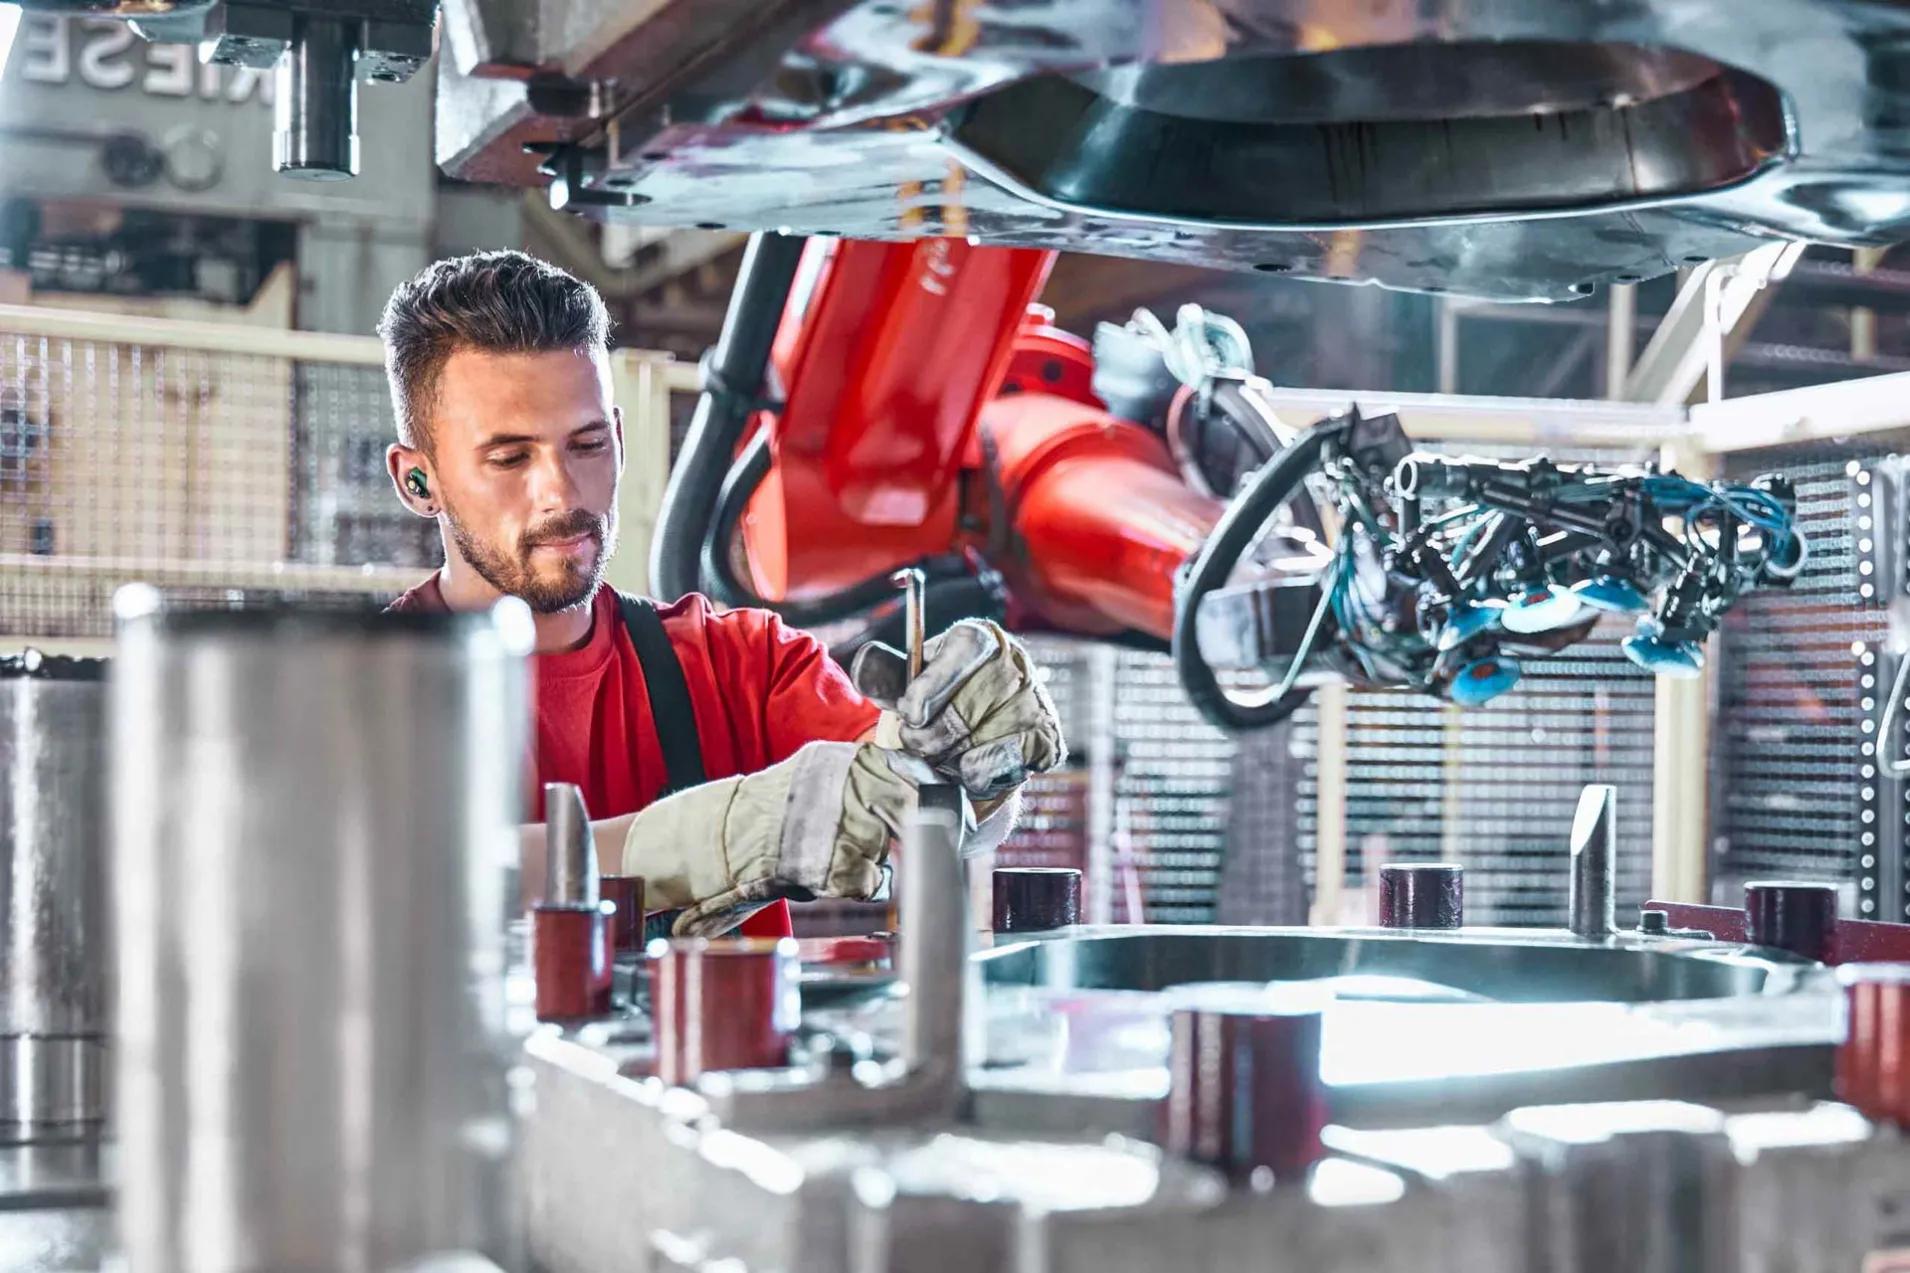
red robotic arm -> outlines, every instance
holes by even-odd
[[[759,411],[746,446],[767,447],[769,461],[741,516],[741,567],[753,591],[772,602],[803,602],[840,594],[868,578],[926,558],[964,557],[998,571],[1008,585],[1007,620],[1014,628],[1105,636],[1132,633],[1166,643],[1174,624],[1174,578],[1219,520],[1225,505],[1186,486],[1158,433],[1111,414],[1094,394],[1088,344],[1051,326],[1051,313],[1033,303],[1052,266],[1052,252],[973,247],[961,240],[936,239],[898,244],[816,239],[805,249],[773,342],[771,388],[782,387],[780,409]]]
[[[993,613],[1020,631],[1055,631],[1171,649],[1183,690],[1209,721],[1236,731],[1275,723],[1303,701],[1309,673],[1412,688],[1468,706],[1490,701],[1520,680],[1523,659],[1542,658],[1590,636],[1602,612],[1631,614],[1636,627],[1620,644],[1631,661],[1659,675],[1694,675],[1717,619],[1748,588],[1787,584],[1805,560],[1791,486],[1776,474],[1747,483],[1696,483],[1669,472],[1452,458],[1414,452],[1396,418],[1351,410],[1293,433],[1277,424],[1239,328],[1189,307],[1172,334],[1145,316],[1088,344],[1055,329],[1035,300],[1053,261],[1049,253],[938,239],[899,244],[766,238],[751,242],[684,455],[673,473],[656,546],[656,586],[667,595],[701,586],[725,604],[771,604],[805,626],[856,619],[865,639],[894,621],[893,569],[919,565],[928,575],[930,624]],[[1307,482],[1324,484],[1343,530],[1329,550]],[[1216,668],[1257,668],[1274,678],[1264,690],[1223,687]]]

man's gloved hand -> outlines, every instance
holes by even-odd
[[[880,868],[914,805],[918,786],[933,777],[918,760],[865,743],[811,742],[783,762],[756,773],[709,782],[665,798],[637,814],[624,841],[622,873],[643,877],[649,896],[683,912],[672,929],[678,935],[710,935],[728,930],[762,904],[780,897],[806,901],[818,896],[867,899],[881,884]]]
[[[927,762],[940,774],[962,785],[975,800],[992,800],[1013,792],[1032,774],[1049,771],[1066,760],[1066,748],[1058,716],[1024,648],[995,623],[963,619],[925,645],[922,672],[910,682],[904,655],[874,641],[857,652],[851,674],[860,692],[894,713],[878,725],[877,742],[896,745]]]

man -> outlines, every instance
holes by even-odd
[[[406,508],[439,524],[445,565],[393,603],[397,610],[483,609],[507,594],[527,602],[536,620],[536,769],[539,782],[572,782],[583,790],[604,871],[644,876],[650,898],[679,911],[678,933],[724,932],[743,916],[747,936],[790,932],[785,896],[868,897],[921,784],[938,773],[985,802],[981,844],[999,840],[1013,820],[1013,793],[1027,776],[1058,764],[1065,753],[1057,719],[1024,651],[995,625],[963,622],[931,642],[922,675],[905,686],[887,685],[888,713],[858,691],[817,641],[762,610],[718,611],[696,594],[660,608],[602,587],[603,570],[616,547],[616,496],[624,458],[621,416],[610,395],[607,312],[593,288],[521,252],[489,252],[438,262],[393,292],[380,323],[399,440],[387,453],[389,473]],[[541,893],[542,854],[533,830],[525,843],[526,892]]]

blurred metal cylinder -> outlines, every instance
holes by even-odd
[[[274,164],[278,173],[310,180],[337,180],[357,176],[360,164],[356,70],[360,51],[356,24],[317,16],[294,15],[294,33],[279,64],[275,86]]]
[[[105,1116],[110,951],[104,886],[106,844],[105,661],[48,657],[31,651],[0,660],[0,910],[0,1120],[9,1136],[36,1139],[44,1129],[98,1121]]]
[[[614,903],[606,901],[592,906],[537,904],[531,912],[531,946],[535,1016],[543,1022],[569,1022],[608,1014],[613,1009],[613,970],[616,912]]]
[[[1836,1092],[1841,1099],[1875,1120],[1910,1130],[1910,964],[1850,964],[1838,970],[1846,992],[1848,1034],[1837,1055]]]
[[[959,1103],[966,1086],[966,1064],[975,1045],[970,1014],[981,1020],[974,968],[969,959],[971,926],[967,914],[967,887],[961,859],[966,803],[960,786],[936,783],[918,790],[917,807],[904,826],[899,848],[900,940],[896,956],[897,970],[908,988],[903,1017],[900,1053],[909,1080],[936,1094],[935,1101],[952,1108]]]
[[[1161,1142],[1170,1152],[1218,1167],[1237,1183],[1266,1184],[1301,1177],[1325,1155],[1321,1134],[1328,1116],[1320,1070],[1324,1002],[1310,995],[1283,995],[1215,989],[1190,991],[1172,1016],[1168,1095],[1161,1109]]]
[[[111,705],[118,958],[122,1237],[132,1271],[396,1270],[451,1252],[478,1252],[515,1264],[507,1075],[516,1051],[504,1025],[505,917],[513,899],[527,708],[528,612],[512,601],[487,614],[390,615],[301,611],[210,612],[167,609],[147,587],[118,594],[119,638]]]
[[[1380,871],[1379,926],[1387,928],[1458,929],[1464,924],[1464,868],[1459,864],[1436,862],[1385,865]]]
[[[693,938],[653,941],[646,952],[652,973],[652,1010],[656,1036],[656,1073],[666,1084],[691,1085],[704,1073],[730,1069],[777,1067],[787,1064],[790,1042],[801,1020],[799,949],[793,939]]]
[[[1000,933],[1050,930],[1079,924],[1082,873],[1077,868],[1001,867],[992,872],[993,932]]]
[[[1746,938],[1753,944],[1781,950],[1818,962],[1829,962],[1833,956],[1837,925],[1838,891],[1836,885],[1804,881],[1750,881],[1745,884]]]
[[[613,947],[615,951],[642,951],[644,944],[645,882],[641,876],[606,875],[599,878],[603,900],[610,902],[615,907]]]

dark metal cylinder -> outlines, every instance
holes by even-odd
[[[1463,926],[1463,867],[1456,863],[1391,864],[1381,868],[1378,925],[1388,928],[1456,929]]]
[[[527,608],[513,600],[486,614],[391,615],[286,609],[260,612],[169,610],[148,588],[118,593],[119,631],[112,680],[113,889],[118,946],[115,1050],[121,1233],[132,1273],[205,1273],[209,1270],[420,1268],[460,1252],[515,1260],[510,1076],[518,1046],[507,1030],[504,979],[508,878],[499,847],[516,843],[529,698],[525,672],[534,631]]]
[[[787,1064],[789,1044],[800,1018],[799,951],[793,939],[681,939],[651,942],[646,953],[652,970],[651,991],[657,1053],[656,1072],[667,1084],[687,1085],[706,1072],[731,1069],[778,1067]]]
[[[1836,1057],[1836,1090],[1839,1098],[1874,1120],[1910,1129],[1910,964],[1853,964],[1839,970],[1847,994],[1848,1034]]]
[[[10,1136],[37,1139],[44,1129],[98,1121],[105,1116],[110,948],[105,886],[106,822],[106,661],[50,657],[31,651],[0,660],[0,925],[0,1123]]]
[[[607,875],[600,878],[601,897],[615,907],[613,949],[622,952],[642,950],[645,912],[645,886],[642,877],[615,875]]]
[[[1051,930],[1080,923],[1081,871],[1072,868],[1004,867],[993,870],[992,929],[997,933]]]
[[[1325,1155],[1321,1134],[1326,1121],[1325,1091],[1320,1074],[1322,1012],[1317,1002],[1285,1009],[1274,1003],[1196,1004],[1176,1010],[1172,1019],[1169,1092],[1162,1114],[1163,1145],[1171,1152],[1217,1167],[1238,1183],[1264,1184],[1298,1177]]]
[[[1758,881],[1745,884],[1745,906],[1748,942],[1781,950],[1819,962],[1827,962],[1833,957],[1839,892],[1834,884],[1792,881]]]
[[[359,51],[354,25],[322,17],[295,16],[294,35],[278,66],[275,94],[274,164],[278,173],[311,180],[337,180],[357,176],[360,165],[356,68]]]
[[[612,967],[615,915],[614,906],[604,903],[591,906],[539,904],[532,909],[531,946],[536,1016],[539,1021],[572,1021],[605,1015],[611,1011]]]

